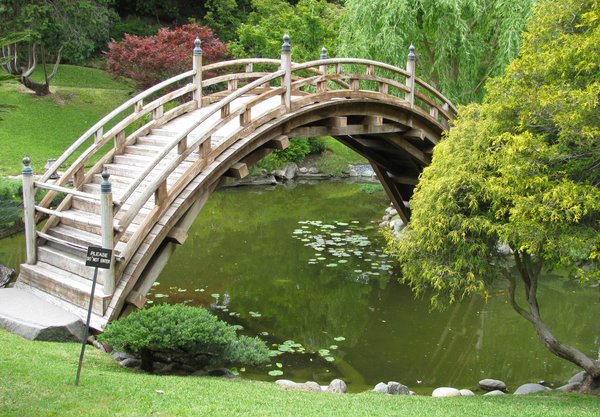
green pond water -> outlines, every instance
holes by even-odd
[[[544,380],[550,384],[560,385],[577,371],[576,367],[545,352],[529,324],[508,306],[504,286],[496,287],[487,303],[473,297],[442,312],[430,312],[428,299],[415,300],[409,289],[399,284],[397,266],[382,251],[384,241],[376,225],[389,203],[381,189],[342,182],[321,182],[313,185],[295,185],[270,189],[245,188],[223,190],[213,195],[192,227],[185,245],[177,249],[149,295],[149,305],[164,302],[209,307],[224,320],[243,327],[242,333],[263,337],[276,355],[267,367],[239,369],[242,377],[271,381],[282,378],[303,382],[311,379],[324,384],[337,377],[344,379],[352,392],[370,389],[378,382],[399,381],[418,393],[427,393],[439,386],[476,389],[478,380],[486,377],[502,379],[513,389],[523,383]],[[574,344],[595,357],[600,349],[599,289],[585,289],[547,275],[540,289],[540,301],[545,319],[561,340]],[[0,262],[14,267],[24,260],[23,237],[0,240]]]

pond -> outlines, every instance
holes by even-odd
[[[314,184],[296,184],[269,189],[246,188],[221,190],[213,195],[190,230],[185,245],[177,249],[149,295],[149,304],[165,302],[209,307],[224,320],[243,327],[242,333],[259,336],[267,341],[275,356],[268,367],[238,369],[242,377],[270,381],[282,378],[303,382],[311,379],[324,384],[337,377],[344,379],[352,392],[370,389],[378,382],[399,381],[418,393],[428,394],[439,385],[474,389],[481,378],[503,379],[512,389],[523,383],[544,380],[551,384],[560,384],[577,371],[576,367],[547,353],[538,340],[531,326],[508,305],[504,286],[496,287],[487,303],[478,298],[471,298],[442,312],[430,311],[428,299],[415,299],[409,289],[399,284],[397,266],[382,250],[385,243],[376,224],[389,203],[382,189],[374,186],[331,181]],[[595,357],[600,346],[598,288],[582,290],[576,285],[548,276],[539,290],[544,317],[560,339],[574,344]],[[0,262],[15,266],[24,258],[22,236],[0,241]]]

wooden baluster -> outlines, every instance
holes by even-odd
[[[80,188],[82,186],[85,179],[85,175],[84,166],[82,166],[74,172],[73,179],[73,184],[76,189]]]
[[[206,161],[211,150],[211,137],[210,137],[205,140],[205,141],[201,143],[198,150],[199,156],[202,159]]]
[[[137,101],[134,108],[134,111],[137,113],[141,112],[143,108],[143,99],[138,101]]]
[[[193,99],[196,103],[197,108],[202,108],[202,57],[201,40],[198,38],[195,39],[192,59],[193,63],[193,69],[196,71],[193,77],[193,83],[196,88],[193,94]]]
[[[240,126],[247,126],[251,121],[251,109],[247,109],[241,113],[240,116]]]
[[[360,81],[359,79],[351,78],[350,81],[350,89],[353,90],[359,90],[360,86]]]
[[[283,41],[281,53],[281,69],[285,71],[282,81],[282,86],[285,90],[282,96],[282,104],[286,106],[287,111],[291,111],[291,51],[290,38],[288,34],[283,35]]]
[[[372,65],[368,65],[367,68],[366,75],[371,76],[375,75],[374,74],[374,66]]]
[[[387,83],[383,82],[379,82],[379,92],[383,94],[388,94],[389,85]]]
[[[37,259],[35,212],[35,191],[34,186],[33,171],[30,165],[31,159],[27,156],[23,157],[22,185],[24,212],[25,240],[26,242],[26,263],[31,265],[35,264]]]
[[[102,247],[113,251],[114,247],[113,243],[114,235],[114,214],[113,205],[112,186],[109,179],[110,175],[106,167],[105,166],[102,175],[103,180],[101,184],[101,208],[100,212],[101,216]],[[115,287],[114,260],[114,252],[111,261],[111,269],[102,269],[103,285],[103,290],[106,295],[113,295]]]
[[[230,114],[230,104],[228,103],[221,108],[221,118],[225,118],[229,116]]]
[[[155,120],[159,120],[164,114],[164,106],[162,105],[153,110],[153,119]]]
[[[167,189],[167,185],[166,178],[158,187],[155,192],[155,205],[160,206],[164,205],[167,200],[168,194]]]
[[[122,130],[115,135],[114,140],[114,146],[115,150],[114,153],[115,155],[119,155],[123,153],[125,148],[126,142],[126,135],[125,130]]]
[[[343,64],[339,63],[337,65],[336,63],[335,69],[335,73],[337,74],[341,74],[342,72],[342,65]]]
[[[96,144],[100,142],[103,138],[103,129],[101,126],[94,134],[94,143]]]
[[[438,118],[438,111],[437,107],[433,106],[431,106],[430,109],[430,114],[433,118],[437,120]]]
[[[231,79],[233,80],[228,80],[228,91],[233,91],[237,90],[238,86],[238,80],[236,79]]]
[[[187,147],[187,136],[186,136],[178,143],[177,147],[177,151],[179,155],[183,154],[186,151]]]
[[[245,72],[248,73],[249,73],[253,72],[253,64],[251,63],[247,64],[246,64],[245,68]]]
[[[406,80],[406,85],[409,91],[405,94],[405,98],[409,103],[411,107],[414,107],[414,100],[415,78],[415,58],[416,58],[414,45],[412,43],[409,48],[409,51],[406,70],[409,74]]]
[[[317,84],[317,91],[318,93],[322,93],[327,91],[327,81],[322,81]],[[328,70],[327,65],[320,65],[320,70],[323,77],[327,76]],[[322,60],[327,59],[327,51],[325,47],[323,47],[321,51],[320,58]]]

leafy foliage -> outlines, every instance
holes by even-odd
[[[110,28],[110,36],[111,40],[122,40],[125,34],[141,36],[149,36],[154,35],[157,33],[161,26],[155,23],[150,21],[146,18],[142,18],[137,16],[129,16],[126,18],[118,21]]]
[[[309,155],[323,152],[325,149],[325,143],[322,137],[317,137],[305,138],[299,137],[290,139],[290,146],[284,150],[277,150],[259,162],[257,166],[258,168],[270,170],[276,169],[288,162],[293,162],[300,163]]]
[[[268,362],[268,349],[262,340],[245,336],[238,336],[234,327],[220,320],[205,309],[179,305],[162,304],[151,308],[136,311],[124,318],[110,324],[99,339],[104,342],[112,344],[115,348],[124,350],[131,353],[144,355],[145,351],[150,353],[161,352],[181,353],[192,357],[197,356],[206,357],[211,365],[235,364],[244,365],[256,365]]]
[[[236,37],[236,33],[238,28],[246,19],[250,10],[250,0],[206,0],[205,7],[207,12],[204,18],[204,22],[217,33],[220,39],[226,42],[233,41]]]
[[[402,67],[406,65],[408,46],[414,42],[417,54],[417,75],[428,81],[457,103],[465,103],[481,98],[483,94],[482,87],[488,76],[500,74],[505,66],[516,56],[519,44],[519,36],[534,0],[433,0],[347,0],[345,18],[340,28],[341,54],[346,56],[370,58]]]
[[[19,31],[28,32],[32,43],[42,44],[49,53],[56,52],[59,48],[63,47],[62,55],[66,61],[73,63],[82,63],[107,43],[110,24],[117,18],[111,7],[113,0],[82,0],[75,2],[67,0],[0,0],[0,33]]]
[[[252,6],[254,10],[248,17],[248,21],[240,25],[238,29],[238,39],[230,44],[230,50],[233,55],[240,58],[253,57],[268,57],[275,58],[279,56],[281,51],[281,40],[284,33],[289,33],[291,38],[293,59],[297,61],[305,61],[318,59],[322,47],[325,46],[331,54],[335,54],[337,47],[337,40],[340,17],[343,10],[338,6],[323,0],[301,0],[294,6],[282,0],[252,0]]]
[[[203,60],[204,65],[223,59],[226,53],[226,46],[215,36],[209,27],[201,27],[195,24],[188,24],[172,29],[162,27],[156,35],[145,37],[127,35],[119,42],[110,42],[108,46],[110,50],[106,53],[108,70],[113,75],[126,77],[137,81],[142,88],[146,88],[168,78],[191,69],[191,59],[194,40],[198,37],[202,40]]]
[[[540,320],[536,292],[540,269],[555,270],[581,282],[599,282],[600,218],[600,113],[598,109],[600,86],[600,20],[598,0],[566,0],[560,3],[544,0],[539,2],[524,37],[520,56],[507,69],[505,74],[489,83],[487,96],[481,105],[473,104],[460,109],[460,115],[447,138],[436,147],[431,166],[425,169],[410,206],[414,208],[409,232],[399,241],[390,243],[390,249],[399,256],[405,281],[419,294],[431,288],[433,305],[456,301],[475,292],[486,295],[491,281],[505,278],[510,282],[512,307],[533,323],[549,350],[582,366],[566,354],[555,339],[547,345],[543,335],[548,331]],[[514,295],[516,275],[525,287],[529,311],[519,307]],[[506,243],[513,253],[516,271],[498,249],[498,242]],[[600,370],[590,365],[589,372]]]

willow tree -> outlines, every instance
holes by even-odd
[[[539,285],[548,278],[545,272],[554,271],[566,280],[573,280],[585,285],[600,283],[600,79],[600,0],[540,0],[524,35],[520,56],[508,66],[505,74],[489,83],[483,104],[472,104],[459,110],[459,116],[446,138],[435,148],[432,163],[424,172],[411,202],[413,210],[410,227],[402,239],[390,242],[390,250],[399,256],[404,279],[418,295],[432,290],[432,303],[438,307],[477,293],[487,296],[493,281],[506,281],[509,302],[516,312],[531,323],[544,346],[552,353],[581,367],[589,374],[587,389],[600,389],[600,363],[595,352],[580,349],[557,339],[542,317],[552,311],[552,305],[542,307],[537,294]],[[509,248],[511,255],[507,257],[499,249],[502,243]]]
[[[435,86],[457,103],[466,103],[481,98],[483,85],[488,78],[501,73],[504,67],[516,56],[521,32],[534,0],[346,0],[346,9],[340,32],[341,52],[342,56],[361,57],[378,60],[404,67],[406,62],[406,52],[410,44],[414,43],[417,53],[417,74]]]

